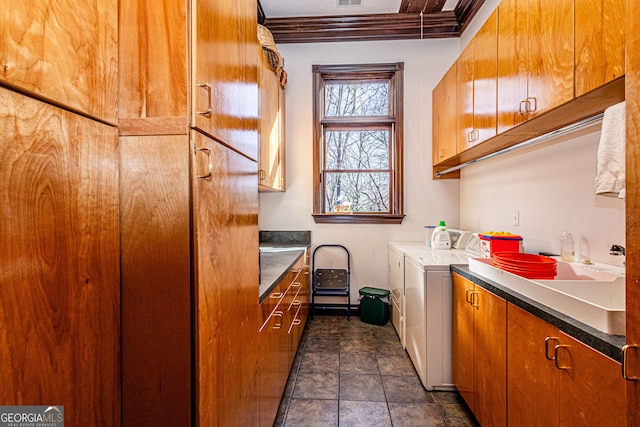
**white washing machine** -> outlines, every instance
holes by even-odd
[[[464,251],[450,250],[449,251],[407,252],[405,260],[405,339],[406,349],[426,390],[453,390],[451,351],[452,344],[452,279],[450,269],[450,264],[467,264],[468,255]]]

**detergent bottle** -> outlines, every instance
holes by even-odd
[[[431,247],[434,249],[451,249],[451,241],[449,233],[446,228],[445,221],[441,220],[438,225],[433,232],[431,239]]]

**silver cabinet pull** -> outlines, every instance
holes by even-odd
[[[278,293],[274,293],[270,295],[270,298],[279,299],[283,299],[281,298],[285,295],[283,293],[279,292]]]
[[[627,360],[629,349],[636,349],[640,346],[636,345],[629,344],[622,347],[622,376],[625,380],[630,381],[639,381],[640,377],[636,376],[629,376],[627,370]]]
[[[549,342],[554,341],[557,345],[559,341],[557,337],[546,337],[545,340],[545,356],[547,359],[552,361],[555,360],[555,351],[553,356],[549,356]]]
[[[207,93],[208,105],[208,109],[205,111],[196,111],[196,113],[202,115],[206,115],[204,116],[211,114],[212,110],[212,89],[210,85],[208,84],[200,83],[202,84],[197,84],[197,87],[201,87],[204,88]]]
[[[526,99],[526,106],[527,112],[532,113],[536,111],[537,109],[537,98],[533,97],[529,97],[527,98]],[[533,107],[530,106],[533,105]]]
[[[273,326],[273,329],[281,329],[283,325],[283,319],[284,315],[283,312],[279,311],[277,311],[272,314],[272,315],[275,319],[275,317],[279,317],[279,323]]]
[[[197,151],[203,151],[207,153],[208,159],[208,173],[204,175],[197,175],[197,178],[207,178],[212,176],[213,168],[211,151],[209,148],[205,147],[203,148],[196,148]]]
[[[558,354],[560,349],[563,348],[567,348],[570,346],[564,345],[556,345],[554,348],[554,362],[557,369],[564,370],[568,370],[572,369],[572,367],[568,365],[562,365],[562,367],[559,363],[559,359]]]
[[[522,115],[526,115],[528,111],[527,104],[526,105],[527,101],[526,100],[522,100],[519,104],[519,114]]]

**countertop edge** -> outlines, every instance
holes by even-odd
[[[518,293],[489,279],[471,272],[467,265],[451,265],[451,271],[460,275],[511,303],[556,327],[561,331],[605,355],[621,363],[622,359],[622,348],[625,344],[625,336],[607,334],[589,326],[577,320]]]
[[[266,278],[261,274],[261,278],[259,286],[259,303],[261,304],[271,292],[285,276],[291,268],[309,248],[309,245],[291,245],[293,249],[283,252],[272,253],[266,252],[262,254],[260,267],[261,271],[268,269],[276,273],[269,274]],[[276,245],[281,248],[287,247],[289,245]]]

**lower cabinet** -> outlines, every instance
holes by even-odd
[[[509,365],[508,372],[508,404],[509,424],[514,426],[531,424],[531,420],[535,420],[535,425],[554,426],[582,426],[586,425],[609,426],[624,425],[625,404],[624,381],[620,374],[620,364],[560,331],[546,322],[512,304],[508,304],[508,337],[507,341]]]
[[[507,402],[506,379],[507,358],[506,349],[506,316],[507,304],[505,300],[478,286],[472,282],[454,273],[453,277],[453,377],[454,383],[481,425],[492,426],[505,426],[507,421]]]
[[[260,306],[264,321],[259,332],[259,341],[260,355],[258,363],[258,382],[260,426],[272,426],[275,420],[279,406],[310,310],[310,268],[306,251]]]
[[[453,382],[482,426],[622,426],[625,420],[625,387],[620,364],[564,333],[554,326],[497,296],[468,280],[453,273]]]

